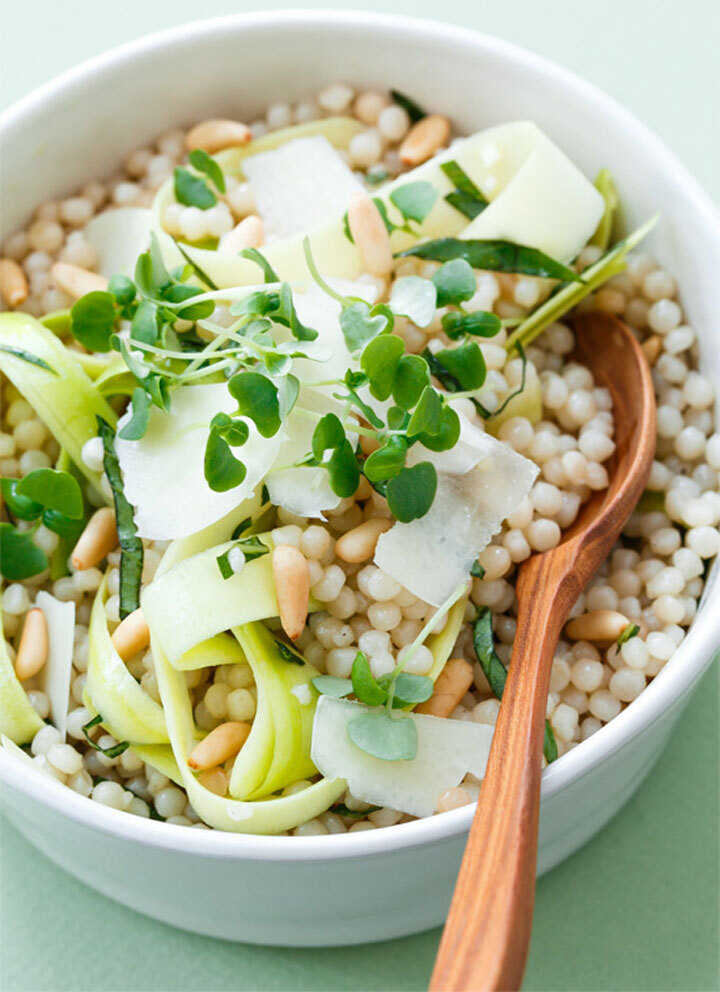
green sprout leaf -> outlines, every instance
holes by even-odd
[[[456,340],[467,335],[488,338],[496,336],[502,328],[502,323],[499,317],[493,313],[484,311],[477,311],[470,313],[463,313],[456,311],[450,311],[442,316],[442,324],[444,332],[452,339]]]
[[[19,581],[39,573],[48,567],[48,559],[44,552],[34,544],[32,538],[34,531],[20,532],[9,523],[3,521],[0,525],[0,573],[7,581]]]
[[[19,480],[7,477],[3,477],[0,481],[2,496],[7,508],[16,519],[33,520],[39,517],[43,510],[43,504],[20,494],[18,490]]]
[[[582,278],[570,268],[546,255],[537,249],[501,240],[490,240],[460,239],[447,237],[429,241],[399,253],[399,257],[412,256],[441,262],[445,262],[459,258],[465,259],[472,268],[520,274],[578,282],[582,282]]]
[[[485,381],[487,372],[485,360],[479,346],[473,341],[466,341],[451,349],[442,349],[435,354],[436,359],[458,382],[463,390],[472,390],[480,388]]]
[[[278,294],[278,303],[275,309],[266,313],[269,318],[290,328],[292,335],[296,340],[307,341],[315,340],[318,336],[317,330],[306,327],[299,319],[292,298],[292,292],[289,283],[283,283]]]
[[[544,733],[543,752],[548,765],[558,759],[558,753],[557,745],[550,721],[546,719]]]
[[[258,372],[244,371],[234,376],[229,380],[228,387],[231,394],[238,402],[239,414],[248,417],[253,420],[259,432],[263,437],[268,438],[276,434],[281,425],[280,411],[277,386],[267,377]]]
[[[432,679],[426,676],[420,676],[401,672],[394,678],[395,688],[395,693],[393,701],[393,708],[400,708],[425,702],[432,696],[434,689],[434,683]],[[381,687],[389,689],[389,683],[393,677],[392,672],[378,680]]]
[[[346,437],[344,429],[338,417],[331,412],[323,416],[317,424],[313,433],[311,444],[313,455],[317,461],[321,462],[326,451],[335,449],[341,446]]]
[[[156,344],[160,332],[159,307],[153,302],[144,298],[140,303],[132,319],[130,334],[131,339],[152,345]]]
[[[465,258],[457,258],[443,264],[432,277],[432,281],[436,289],[437,295],[437,306],[457,305],[470,299],[475,294],[477,286],[475,274]]]
[[[174,167],[174,192],[177,202],[187,206],[193,206],[205,211],[217,204],[217,198],[202,178],[194,175],[186,169],[181,167]]]
[[[71,308],[71,332],[77,341],[90,351],[106,352],[111,349],[110,338],[114,331],[116,316],[115,298],[110,292],[100,291],[93,291],[79,298]]]
[[[377,399],[383,401],[387,399],[391,394],[397,368],[405,349],[402,339],[395,335],[389,334],[384,334],[376,337],[367,344],[362,353],[361,360],[361,367],[368,377],[371,394]]]
[[[407,441],[401,436],[395,435],[389,437],[381,447],[369,455],[364,464],[364,473],[370,482],[374,483],[386,481],[393,478],[403,470],[408,446]]]
[[[390,302],[390,308],[394,314],[406,316],[418,327],[427,327],[432,321],[435,315],[437,303],[435,286],[432,281],[416,276],[409,276],[396,279],[392,288]]]
[[[460,433],[460,421],[458,415],[454,409],[446,403],[443,403],[439,429],[434,433],[421,433],[417,439],[427,448],[434,451],[442,451],[451,449],[457,443]]]
[[[127,307],[135,300],[136,294],[136,288],[132,280],[123,275],[117,274],[111,277],[108,284],[108,292],[114,296],[118,305],[122,307]]]
[[[432,183],[425,181],[418,181],[403,185],[393,190],[390,194],[390,200],[396,206],[406,221],[415,221],[421,224],[429,214],[438,198],[438,191]]]
[[[398,521],[406,523],[425,515],[432,504],[437,488],[437,475],[434,465],[429,462],[421,462],[410,468],[405,468],[387,483],[387,497],[390,510]]]
[[[417,731],[414,721],[409,717],[394,718],[384,710],[380,712],[365,713],[353,718],[348,724],[347,731],[350,738],[358,747],[375,757],[388,761],[411,760],[417,755]]]
[[[440,429],[442,417],[442,401],[440,396],[432,386],[426,386],[410,418],[407,428],[408,435],[412,436],[427,433],[432,435],[437,433]]]
[[[262,254],[256,248],[246,248],[239,253],[240,257],[248,259],[256,263],[262,269],[265,283],[271,283],[280,282],[280,279],[270,264]]]
[[[310,680],[319,693],[330,696],[334,698],[342,698],[353,693],[353,686],[351,680],[332,676],[317,676]]]
[[[222,413],[213,418],[206,446],[204,460],[204,474],[210,488],[216,492],[224,492],[234,488],[244,481],[246,474],[246,466],[232,454],[230,447],[231,443],[237,445],[245,443],[248,435],[235,430],[231,418]],[[230,440],[226,437],[230,433]]]
[[[198,148],[191,151],[189,155],[189,162],[195,169],[206,174],[220,192],[225,194],[226,188],[224,176],[221,168],[217,162],[203,149]]]
[[[388,318],[382,313],[372,314],[371,309],[368,304],[359,300],[353,302],[342,310],[339,320],[348,351],[353,354],[364,347],[367,343],[388,328]]]
[[[418,401],[424,389],[430,382],[430,376],[427,362],[418,355],[404,355],[399,361],[397,366],[392,394],[396,404],[407,410],[413,408]]]
[[[125,440],[138,440],[145,436],[149,422],[150,408],[152,404],[149,396],[143,388],[138,386],[134,389],[131,402],[132,406],[132,414],[131,418],[118,433],[119,437]]]
[[[379,686],[372,674],[368,661],[364,653],[358,651],[354,660],[351,673],[352,687],[357,699],[370,706],[378,706],[384,704],[388,697],[388,692]]]
[[[348,497],[354,494],[360,481],[360,473],[354,451],[349,441],[345,439],[340,447],[336,448],[330,459],[325,466],[328,473],[330,485],[334,493],[342,498]]]
[[[17,494],[41,505],[44,509],[55,510],[74,520],[82,519],[83,513],[83,499],[79,484],[73,476],[65,472],[49,468],[40,468],[29,473],[21,479],[17,486]]]

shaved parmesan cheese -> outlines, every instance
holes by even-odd
[[[86,226],[83,232],[83,237],[94,246],[98,254],[97,271],[108,278],[116,274],[121,274],[132,278],[138,256],[149,248],[153,219],[152,210],[139,207],[127,207],[98,213]]]
[[[319,135],[291,141],[274,150],[245,158],[242,164],[243,170],[250,183],[258,212],[262,218],[267,242],[278,240],[300,232],[305,232],[343,213],[352,194],[362,188],[361,183],[325,137]]]
[[[575,258],[595,230],[604,209],[602,196],[567,156],[535,125],[529,122],[516,122],[497,127],[483,133],[479,151],[483,168],[477,178],[478,185],[492,203],[460,234],[463,239],[503,239],[536,248],[565,263]]]
[[[440,795],[447,789],[458,785],[469,771],[479,779],[484,776],[494,729],[488,725],[411,713],[405,715],[414,721],[417,731],[417,754],[413,760],[387,761],[371,756],[352,742],[347,731],[348,724],[354,717],[368,712],[368,708],[357,702],[321,696],[317,706],[312,739],[311,758],[318,769],[326,778],[344,778],[353,796],[373,805],[392,808],[420,817],[429,816],[435,812]]]
[[[124,479],[125,495],[135,508],[135,520],[139,535],[148,539],[163,540],[187,536],[219,520],[253,492],[273,463],[284,438],[282,430],[270,438],[262,438],[252,421],[246,420],[250,433],[246,444],[234,452],[246,464],[247,474],[241,485],[225,492],[213,492],[204,477],[204,455],[211,418],[219,412],[231,413],[238,407],[224,383],[183,387],[173,393],[171,410],[167,414],[153,406],[147,431],[142,440],[130,441],[117,437],[115,444]],[[117,423],[120,429],[129,418],[130,411]]]
[[[41,688],[48,698],[50,705],[50,716],[54,725],[65,740],[71,678],[74,641],[75,607],[74,602],[62,602],[45,591],[39,591],[36,598],[36,604],[44,614],[48,630],[49,648],[48,657],[40,676]]]
[[[467,581],[470,567],[479,553],[500,529],[502,521],[513,512],[530,490],[538,472],[537,465],[488,435],[478,431],[473,440],[479,457],[475,467],[461,475],[439,471],[437,492],[431,508],[426,515],[409,523],[397,523],[378,540],[374,562],[413,593],[433,605],[438,606],[463,582]],[[445,453],[424,452],[412,453],[415,460],[441,461]]]

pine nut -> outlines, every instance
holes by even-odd
[[[366,561],[373,555],[380,535],[390,529],[393,525],[393,521],[385,518],[372,518],[343,534],[336,542],[335,549],[337,557],[349,563],[358,563]]]
[[[20,305],[27,299],[29,292],[28,282],[23,269],[15,260],[3,257],[0,261],[0,293],[10,307],[16,307]]]
[[[564,631],[570,639],[580,641],[588,641],[594,643],[611,643],[617,640],[630,622],[628,618],[619,612],[611,610],[595,610],[569,620]]]
[[[418,166],[433,156],[449,139],[451,130],[448,118],[438,114],[433,114],[419,120],[410,130],[400,146],[399,155],[403,164],[407,166]]]
[[[363,192],[358,191],[352,195],[348,209],[348,223],[353,239],[367,269],[372,275],[385,276],[391,271],[393,263],[392,251],[388,232],[381,215],[371,198]]]
[[[227,148],[245,145],[251,141],[252,133],[249,127],[243,123],[227,119],[211,119],[199,123],[190,130],[186,137],[186,146],[189,151],[199,148],[213,154]]]
[[[272,567],[282,628],[290,639],[294,641],[299,637],[305,626],[308,611],[310,587],[310,572],[308,563],[301,551],[292,545],[277,545],[272,554]]]
[[[17,678],[22,681],[26,680],[34,676],[42,669],[46,662],[48,654],[48,636],[47,625],[43,611],[38,608],[34,608],[27,612],[14,666]]]
[[[144,650],[150,643],[150,631],[141,608],[138,608],[123,619],[112,635],[112,642],[115,649],[123,661],[127,661],[135,656],[139,651]]]
[[[87,569],[96,565],[106,557],[118,544],[118,536],[114,511],[108,507],[103,507],[93,514],[79,538],[71,554],[71,563],[74,569],[80,571]]]
[[[188,757],[188,765],[195,770],[203,770],[214,769],[223,762],[237,754],[245,742],[251,730],[250,724],[236,721],[229,721],[221,724],[208,733],[206,737],[195,746]]]
[[[81,267],[70,263],[57,262],[51,266],[51,275],[56,284],[74,298],[78,298],[90,292],[107,290],[108,278]]]
[[[220,766],[203,770],[197,777],[197,781],[205,788],[217,795],[221,796],[225,796],[228,790],[228,780],[224,770]]]
[[[658,335],[652,335],[642,343],[641,348],[650,366],[653,366],[662,351],[662,338]]]
[[[450,715],[473,683],[474,674],[472,665],[462,658],[453,658],[448,661],[436,681],[433,695],[425,702],[416,708],[416,712],[446,718]]]
[[[248,215],[231,230],[221,237],[218,249],[220,253],[234,255],[246,248],[259,247],[264,243],[264,229],[262,219],[256,215]]]

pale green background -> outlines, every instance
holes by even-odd
[[[718,989],[718,671],[708,675],[683,717],[663,760],[624,811],[589,845],[539,883],[527,990],[714,990]],[[0,867],[1,992],[48,990],[304,990],[423,989],[429,975],[440,931],[388,943],[349,949],[301,951],[231,945],[183,933],[134,914],[87,889],[42,858],[9,826],[3,825]],[[357,1],[361,8],[439,17],[516,41],[571,68],[621,100],[661,135],[717,198],[720,191],[718,48],[720,44],[719,0],[543,0],[457,0],[453,3],[401,0],[383,3]],[[0,20],[2,83],[0,102],[4,106],[71,65],[142,33],[205,16],[258,8],[258,4],[205,0],[2,0]]]

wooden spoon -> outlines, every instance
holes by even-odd
[[[546,706],[553,656],[568,613],[586,585],[610,551],[645,487],[654,455],[656,414],[653,386],[647,360],[629,328],[611,315],[589,312],[573,320],[576,337],[575,359],[592,370],[597,383],[611,390],[617,448],[609,464],[610,486],[589,499],[557,548],[531,557],[520,567],[517,580],[518,620],[512,657],[485,777],[430,984],[432,992],[520,989],[530,940],[535,884],[542,755]]]

